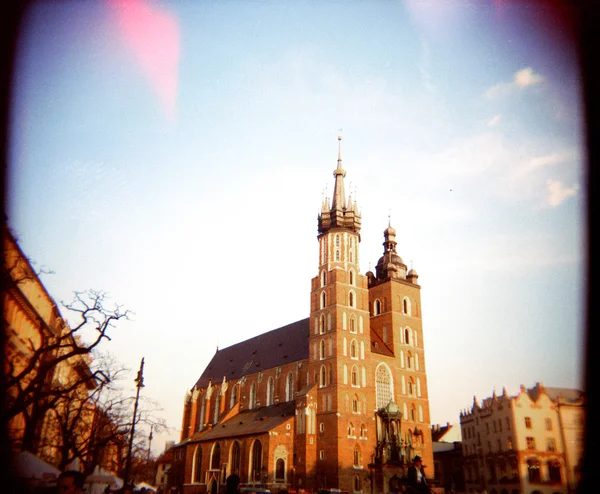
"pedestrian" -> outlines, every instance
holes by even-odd
[[[57,482],[58,492],[60,494],[80,494],[85,493],[83,489],[85,481],[85,475],[81,472],[74,470],[68,470],[61,473],[58,478]]]
[[[413,459],[413,465],[410,466],[408,470],[408,476],[409,492],[412,494],[430,494],[431,492],[430,488],[427,482],[424,470],[424,466],[422,464],[421,457],[417,455]]]
[[[232,474],[227,477],[226,481],[225,494],[238,494],[240,493],[239,486],[240,482],[240,478],[237,474]]]

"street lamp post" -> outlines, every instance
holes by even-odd
[[[123,483],[124,486],[128,484],[129,480],[129,475],[131,466],[131,462],[132,450],[135,428],[139,398],[140,391],[143,386],[144,388],[143,380],[143,376],[144,358],[142,358],[140,368],[138,372],[137,376],[135,380],[137,389],[135,402],[134,405],[133,419],[131,428],[129,445],[128,450],[126,461]]]

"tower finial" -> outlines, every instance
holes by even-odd
[[[341,144],[342,136],[340,135],[338,135],[338,169],[341,169],[341,160],[342,162],[341,153]]]

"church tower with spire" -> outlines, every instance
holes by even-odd
[[[317,461],[316,466],[317,488],[334,484],[355,490],[356,483],[363,480],[354,478],[353,468],[368,449],[365,441],[367,428],[373,425],[367,423],[365,413],[368,407],[366,392],[367,376],[371,374],[369,364],[370,345],[367,278],[359,271],[361,216],[354,198],[345,194],[344,180],[346,173],[342,166],[341,149],[341,137],[339,137],[337,166],[333,173],[335,181],[332,200],[325,198],[318,219],[318,240],[319,244],[318,273],[311,281],[311,305],[309,347],[309,374],[314,376],[317,383],[317,412],[316,417],[320,432],[317,438]]]
[[[378,492],[390,490],[389,479],[395,475],[402,478],[405,467],[417,453],[424,459],[424,464],[433,466],[429,411],[421,318],[420,288],[416,271],[408,268],[397,252],[396,230],[389,223],[384,232],[383,253],[377,264],[375,273],[361,274],[359,265],[361,217],[355,200],[345,194],[344,180],[347,173],[342,166],[341,138],[338,138],[338,158],[332,199],[324,198],[318,220],[318,237],[319,247],[318,274],[312,279],[309,348],[309,374],[316,384],[316,421],[320,430],[316,440],[316,465],[317,489],[338,484],[342,490],[365,491],[364,476],[356,474],[358,469],[370,465],[373,472],[369,481]]]
[[[419,455],[427,467],[426,476],[432,479],[434,471],[421,308],[420,287],[416,270],[409,269],[397,251],[397,233],[389,221],[384,233],[383,252],[374,272],[360,273],[361,215],[354,197],[345,190],[340,137],[332,198],[324,197],[318,217],[318,256],[310,290],[310,311],[305,318],[217,351],[200,377],[185,397],[181,438],[177,455],[182,461],[175,487],[186,494],[215,494],[223,488],[229,475],[237,474],[244,485],[276,491],[287,490],[314,492],[324,489],[359,494],[401,491],[413,457]]]

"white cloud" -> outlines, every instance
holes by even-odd
[[[552,179],[549,178],[546,183],[547,191],[547,199],[549,207],[555,207],[559,205],[563,202],[569,197],[575,196],[579,190],[579,185],[575,184],[570,187],[565,186],[561,181]]]
[[[493,127],[497,126],[500,122],[501,121],[501,117],[498,113],[497,115],[494,115],[487,123],[487,124],[489,127]]]
[[[524,87],[536,85],[541,83],[545,80],[541,75],[534,73],[532,67],[527,67],[515,73],[513,80],[516,85],[520,87]]]
[[[545,79],[539,74],[535,73],[531,67],[527,67],[516,72],[513,76],[513,80],[510,82],[501,82],[489,88],[485,91],[484,96],[489,99],[495,99],[505,97],[509,95],[519,88],[525,88],[539,85],[544,82]]]

